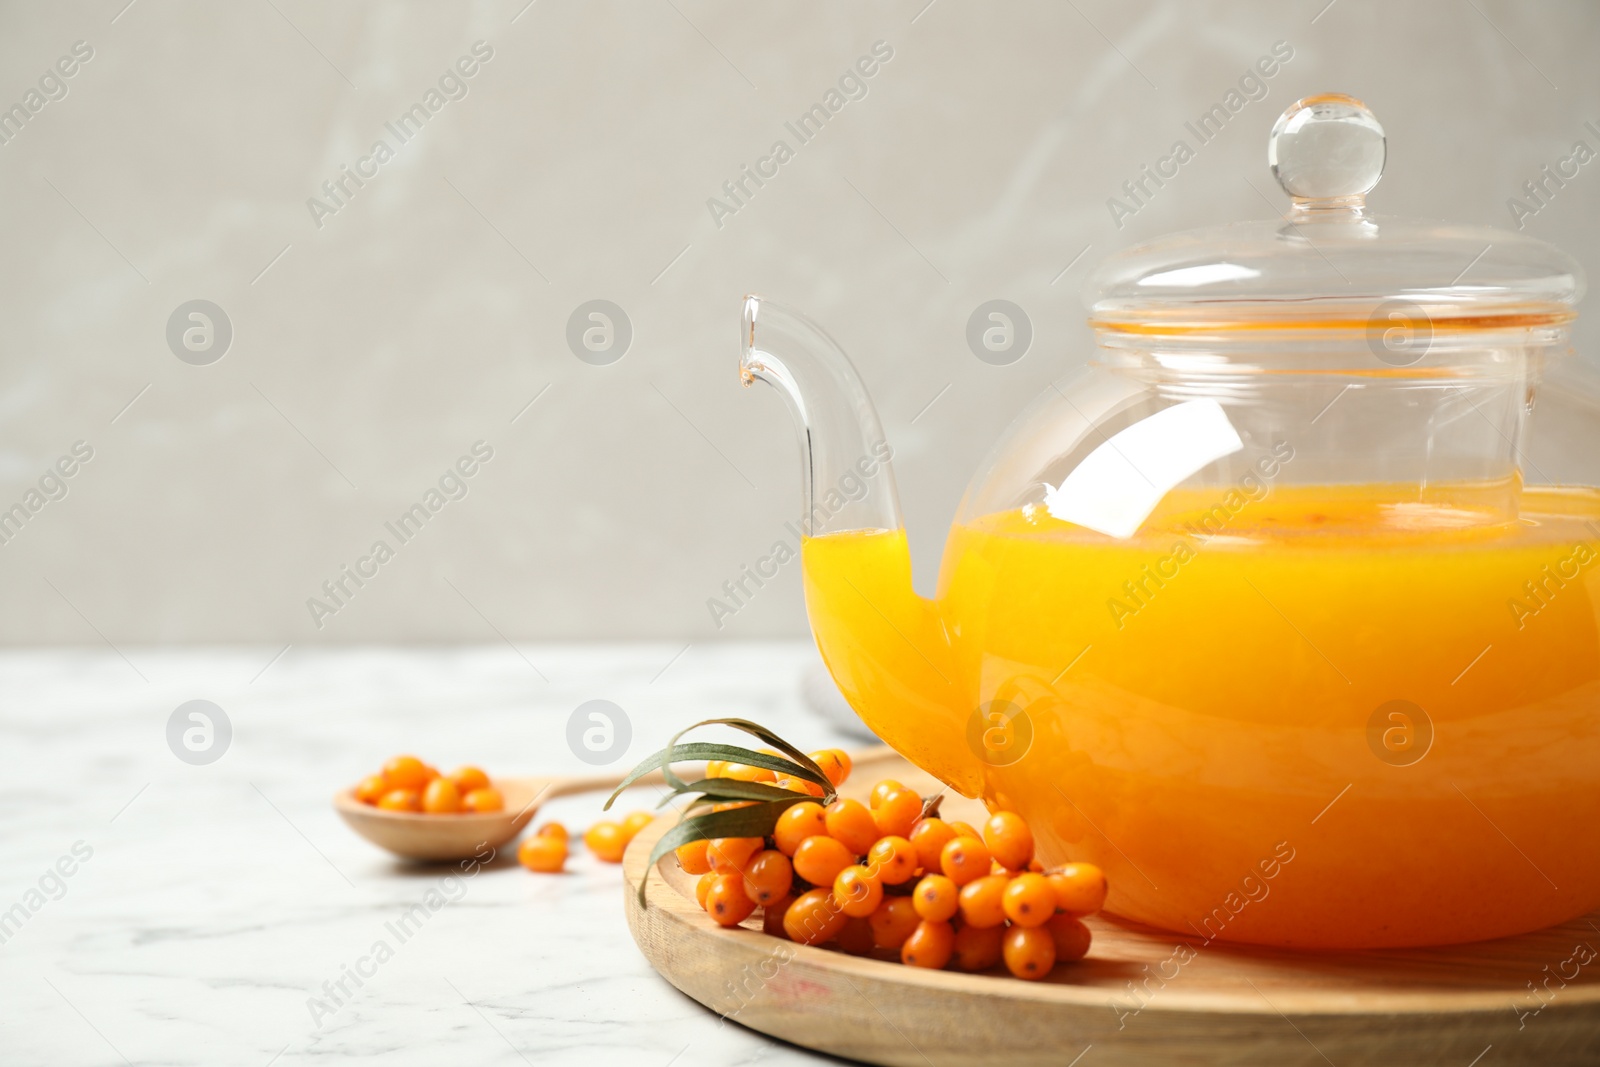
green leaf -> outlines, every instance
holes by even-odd
[[[607,811],[618,796],[640,778],[659,767],[669,751],[664,749],[654,753],[638,764],[628,773],[610,796],[602,809]],[[709,750],[720,747],[708,744],[697,743],[680,747],[680,759],[702,759],[721,758],[710,754]],[[703,752],[694,750],[707,750]]]
[[[730,837],[766,837],[771,833],[783,812],[795,804],[814,799],[800,794],[790,794],[784,799],[764,802],[742,808],[713,812],[686,817],[660,838],[652,850],[638,892],[639,902],[644,903],[649,873],[662,858],[679,847],[697,840]]]
[[[683,792],[686,788],[686,784],[672,771],[672,764],[684,758],[678,755],[678,743],[683,734],[695,727],[691,726],[679,731],[670,738],[665,750],[665,754],[661,766],[663,777],[667,785],[675,792]]]
[[[830,791],[834,788],[824,774],[808,759],[805,766],[782,757],[734,745],[712,743],[709,747],[721,750],[727,754],[711,757],[771,770],[777,775],[797,778],[810,781]],[[677,745],[677,751],[681,752],[689,748],[700,749],[705,743],[696,742],[691,745]],[[685,757],[673,757],[675,761]]]
[[[695,725],[725,725],[751,734],[792,757],[795,761],[812,772],[815,777],[804,776],[832,792],[833,787],[818,764],[807,755],[767,728],[748,720],[740,718],[724,718],[708,720]]]
[[[678,739],[691,730],[710,725],[725,725],[751,734],[789,753],[796,761],[795,766],[780,760],[780,767],[793,767],[793,774],[820,785],[831,795],[832,787],[817,765],[804,754],[764,727],[744,719],[725,718],[700,721],[684,728],[672,737],[668,745],[669,754],[678,749]],[[678,760],[677,755],[669,755],[662,767],[663,775],[669,786],[678,791],[683,791],[687,786],[670,770],[670,764]],[[766,754],[741,749],[757,761],[762,759]],[[752,761],[750,765],[769,766],[765,763]],[[768,767],[776,771],[778,767]]]
[[[722,778],[699,780],[688,784],[682,792],[668,795],[658,803],[658,807],[664,806],[685,793],[699,793],[709,800],[740,800],[761,801],[784,800],[800,795],[804,799],[821,800],[821,798],[802,795],[767,783],[751,782]]]
[[[648,868],[637,894],[644,903],[649,872],[669,852],[689,842],[724,837],[769,837],[782,813],[796,804],[817,800],[826,805],[837,797],[835,789],[816,761],[772,731],[752,721],[740,718],[722,718],[699,721],[674,734],[665,748],[648,757],[627,774],[603,806],[608,811],[619,795],[647,774],[659,768],[672,794],[662,804],[687,793],[695,795],[678,823],[658,840],[648,860]],[[821,788],[822,797],[796,792],[767,783],[708,777],[687,783],[673,771],[672,764],[697,760],[719,760],[762,768],[782,776],[809,782]],[[725,726],[753,735],[786,755],[773,755],[734,745],[701,742],[679,743],[685,732],[704,726]],[[747,801],[742,806],[718,811],[708,809],[720,801]]]
[[[765,768],[779,774],[814,782],[831,792],[832,786],[820,771],[814,773],[803,766],[785,759],[737,746],[719,743],[694,742],[675,745],[652,754],[630,771],[606,802],[603,810],[608,810],[619,795],[646,774],[661,767],[670,755],[672,762],[720,759]],[[675,792],[686,792],[689,786],[673,774],[668,781],[677,783],[673,788]]]

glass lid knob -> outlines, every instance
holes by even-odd
[[[1300,99],[1281,114],[1270,135],[1267,158],[1277,181],[1300,208],[1335,207],[1360,207],[1365,194],[1380,181],[1386,158],[1385,132],[1373,113],[1358,99],[1344,94],[1324,94]]]

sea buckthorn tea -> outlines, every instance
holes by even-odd
[[[917,594],[883,429],[850,359],[818,325],[757,295],[745,298],[740,373],[778,388],[801,429],[806,603],[821,655],[853,708],[880,738],[957,791],[1027,820],[1044,863],[1091,862],[1110,876],[1107,912],[1192,937],[1317,949],[1436,945],[1516,935],[1575,918],[1600,905],[1600,394],[1572,367],[1569,329],[1585,284],[1577,261],[1529,235],[1372,214],[1366,204],[1388,157],[1383,127],[1360,100],[1327,93],[1296,101],[1272,128],[1266,160],[1291,205],[1283,220],[1230,223],[1118,250],[1093,274],[1086,297],[1095,347],[1068,360],[1041,331],[1025,353],[1054,379],[1012,423],[972,479],[950,529],[934,597]],[[926,831],[914,849],[952,853],[925,905],[991,917],[1028,886],[999,891],[970,837]],[[987,933],[949,944],[933,933],[915,951],[921,957],[993,953]],[[1006,960],[1027,961],[1021,935],[999,946]],[[856,465],[882,459],[867,480]]]
[[[937,600],[911,596],[904,533],[844,533],[812,538],[803,546],[808,608],[819,633],[849,632],[854,646],[834,666],[852,702],[913,723],[927,711],[876,679],[922,678],[960,710],[1000,701],[1026,711],[1034,738],[1027,759],[986,768],[984,795],[1052,815],[1032,822],[1046,863],[1085,858],[1106,870],[1118,888],[1114,910],[1151,923],[1231,940],[1321,944],[1372,942],[1396,926],[1427,943],[1555,923],[1590,905],[1600,869],[1600,739],[1593,727],[1600,676],[1600,568],[1600,497],[1594,490],[1527,489],[1517,523],[1448,527],[1383,505],[1393,487],[1279,488],[1214,536],[1197,536],[1204,501],[1177,493],[1136,537],[1119,541],[1021,508],[955,528]],[[1376,709],[1400,699],[1419,711],[1432,740],[1415,752],[1424,723],[1383,721],[1375,753],[1366,728]],[[1497,877],[1462,879],[1458,872],[1490,862]],[[1552,766],[1542,744],[1563,745],[1563,763]]]

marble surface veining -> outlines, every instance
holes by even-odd
[[[13,915],[0,950],[0,1064],[287,1066],[352,1061],[380,1064],[712,1064],[833,1062],[721,1020],[658,977],[633,944],[623,919],[620,870],[576,849],[563,876],[530,875],[504,853],[471,876],[445,868],[403,866],[350,832],[331,809],[330,794],[405,750],[447,767],[470,760],[502,774],[592,773],[566,746],[566,719],[581,701],[603,696],[628,712],[634,739],[614,768],[626,768],[694,718],[739,713],[770,724],[808,746],[849,743],[802,709],[796,679],[814,652],[802,644],[691,646],[646,644],[437,650],[377,649],[287,654],[263,671],[274,649],[0,653],[0,805],[0,915]],[[214,764],[190,767],[167,749],[165,723],[176,705],[195,697],[216,701],[233,723],[231,747]],[[599,815],[600,797],[590,794],[551,802],[546,812],[578,831]],[[420,902],[427,918],[397,925]],[[347,967],[369,973],[356,987]]]

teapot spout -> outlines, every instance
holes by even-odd
[[[753,294],[744,299],[740,372],[746,386],[758,379],[778,388],[788,402],[799,432],[802,464],[803,530],[808,537],[849,530],[900,530],[902,523],[891,463],[892,454],[876,412],[856,370],[838,344],[805,316]]]
[[[798,313],[754,295],[745,297],[740,368],[745,385],[758,379],[776,387],[788,402],[799,432],[802,466],[802,561],[808,615],[820,652],[840,690],[869,728],[908,758],[965,795],[975,795],[981,784],[965,740],[952,648],[936,604],[917,595],[912,588],[910,557],[892,471],[892,451],[861,379],[843,350],[819,327]]]

